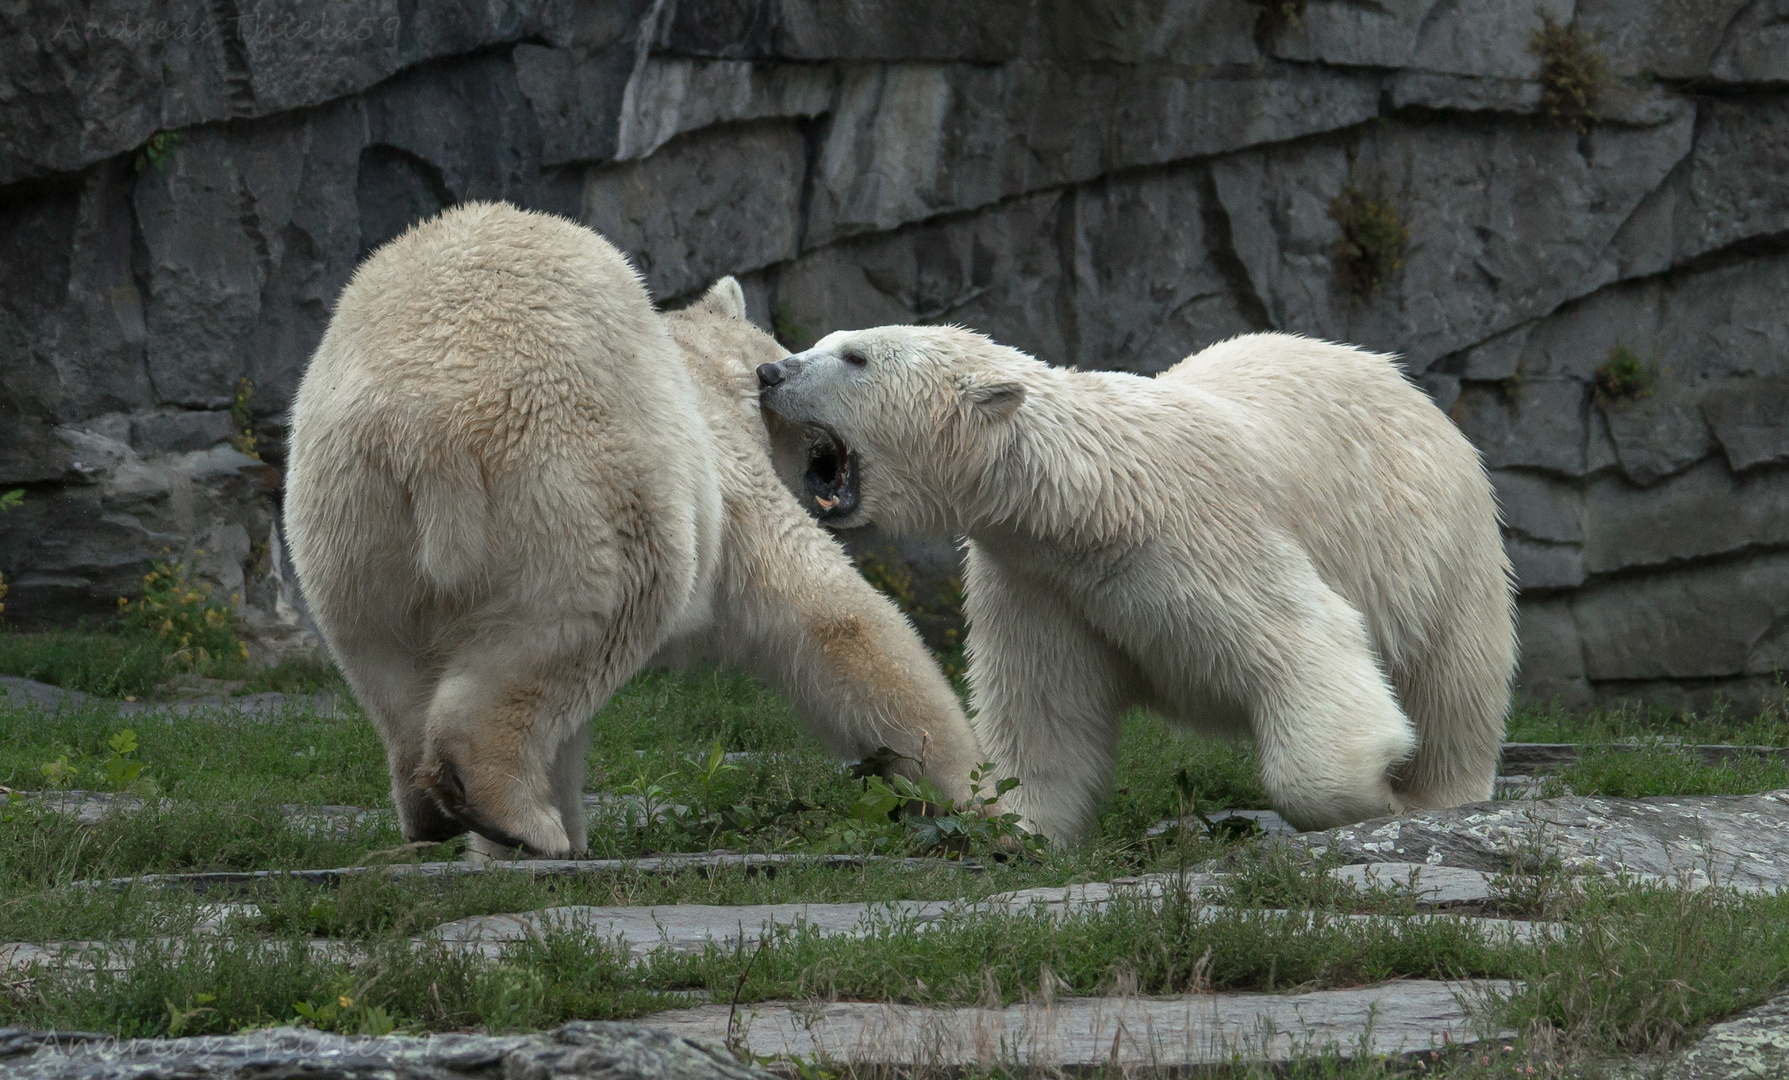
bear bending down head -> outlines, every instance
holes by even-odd
[[[831,523],[966,537],[967,647],[976,731],[1000,772],[1022,782],[1008,798],[1029,827],[1065,844],[1083,836],[1111,782],[1121,714],[1139,705],[1216,734],[1252,736],[1268,796],[1288,821],[1307,829],[1490,798],[1516,657],[1511,582],[1491,486],[1475,449],[1386,356],[1283,334],[1246,335],[1208,348],[1156,377],[1057,369],[961,328],[905,326],[829,334],[811,349],[758,369],[781,474],[809,508]]]
[[[580,798],[592,716],[634,672],[652,661],[737,662],[784,694],[832,752],[859,758],[887,745],[953,794],[965,794],[980,753],[953,691],[900,611],[857,574],[838,545],[776,480],[753,369],[787,353],[747,321],[739,284],[725,277],[691,308],[661,316],[624,257],[596,233],[563,219],[498,204],[465,204],[413,229],[376,252],[355,274],[301,383],[294,409],[285,519],[296,569],[319,630],[386,745],[394,796],[406,840],[441,840],[473,829],[475,853],[565,856],[586,850]]]

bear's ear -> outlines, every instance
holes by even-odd
[[[748,318],[745,300],[741,286],[733,276],[729,275],[717,280],[696,304],[718,315],[744,320]]]
[[[989,383],[972,383],[962,388],[963,400],[979,415],[998,420],[1011,416],[1023,403],[1026,397],[1026,387],[1021,383],[1013,380]]]

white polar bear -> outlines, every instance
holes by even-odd
[[[885,745],[916,760],[947,791],[964,792],[980,754],[955,694],[900,611],[856,574],[840,546],[807,516],[773,473],[753,368],[787,353],[746,320],[742,291],[727,277],[689,310],[660,316],[627,261],[599,235],[565,220],[497,204],[465,204],[413,229],[372,255],[347,286],[296,396],[285,517],[297,572],[324,639],[383,736],[405,838],[435,841],[474,829],[476,852],[565,856],[586,848],[580,803],[590,718],[625,680],[654,658],[738,662],[788,697],[831,751],[859,758]]]
[[[1283,334],[1249,334],[1208,348],[1157,377],[1057,369],[961,328],[889,327],[828,335],[810,350],[760,368],[764,407],[782,417],[778,467],[809,504],[835,523],[967,536],[968,667],[978,736],[1003,775],[1022,780],[1009,801],[1034,828],[1063,843],[1082,837],[1112,779],[1120,714],[1140,704],[1215,733],[1253,735],[1267,792],[1280,813],[1303,828],[1328,827],[1411,808],[1448,806],[1490,798],[1516,656],[1511,581],[1491,486],[1475,449],[1386,356]]]

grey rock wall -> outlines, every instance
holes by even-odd
[[[1156,373],[1199,347],[1246,330],[1277,328],[1393,351],[1484,452],[1501,496],[1522,589],[1523,692],[1576,706],[1639,697],[1667,705],[1706,705],[1717,692],[1755,704],[1789,651],[1789,0],[1388,0],[1372,5],[1310,0],[1301,20],[1274,30],[1246,0],[659,0],[403,3],[102,0],[12,9],[0,45],[0,485],[28,487],[27,510],[0,517],[0,563],[16,620],[60,622],[109,610],[155,556],[206,548],[206,572],[272,612],[284,409],[339,291],[363,255],[414,221],[460,199],[501,198],[583,219],[629,251],[662,301],[675,303],[724,272],[742,276],[754,315],[796,346],[835,328],[908,321],[963,322],[1056,363]],[[1338,278],[1330,203],[1346,184],[1389,199],[1411,234],[1404,267],[1364,300]],[[1582,128],[1548,119],[1531,38],[1545,15],[1590,34],[1613,80]],[[1651,395],[1621,400],[1596,391],[1597,371],[1619,345],[1657,367]],[[228,405],[240,378],[251,379],[263,465],[231,459]]]

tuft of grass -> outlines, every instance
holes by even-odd
[[[1659,376],[1659,367],[1624,344],[1616,344],[1611,350],[1606,360],[1596,369],[1595,382],[1597,399],[1604,404],[1613,404],[1640,399],[1649,396],[1654,392]]]
[[[1789,787],[1789,761],[1750,755],[1712,765],[1683,747],[1656,741],[1643,749],[1619,751],[1606,747],[1586,747],[1578,760],[1557,774],[1562,785],[1575,794],[1625,798],[1754,794]]]
[[[1338,223],[1341,233],[1334,247],[1336,270],[1343,286],[1356,298],[1367,299],[1394,274],[1403,268],[1410,232],[1402,222],[1396,207],[1389,199],[1363,191],[1349,184],[1329,204],[1327,215]]]
[[[1675,712],[1631,703],[1575,715],[1555,705],[1520,704],[1511,712],[1507,737],[1512,741],[1552,743],[1575,743],[1588,747],[1601,743],[1667,740],[1689,744],[1697,743],[1789,747],[1789,686],[1784,686],[1775,701],[1769,701],[1756,713],[1738,713],[1726,702],[1718,699],[1711,708],[1700,712]]]
[[[0,631],[0,673],[29,678],[70,689],[115,698],[147,696],[171,675],[167,659],[169,651],[159,637],[144,633],[104,634],[75,630],[56,630],[38,633]]]
[[[1768,999],[1789,982],[1789,896],[1743,897],[1722,891],[1638,887],[1587,878],[1566,912],[1570,919],[1564,931],[1523,954],[1518,964],[1520,984],[1500,1010],[1504,1020],[1536,1040],[1599,1057],[1617,1053],[1665,1053],[1684,1043],[1708,1022],[1731,1015]]]
[[[1551,120],[1584,132],[1596,118],[1595,106],[1607,89],[1609,80],[1606,61],[1594,48],[1594,42],[1588,34],[1543,14],[1541,27],[1532,33],[1527,52],[1541,60],[1541,108]]]

